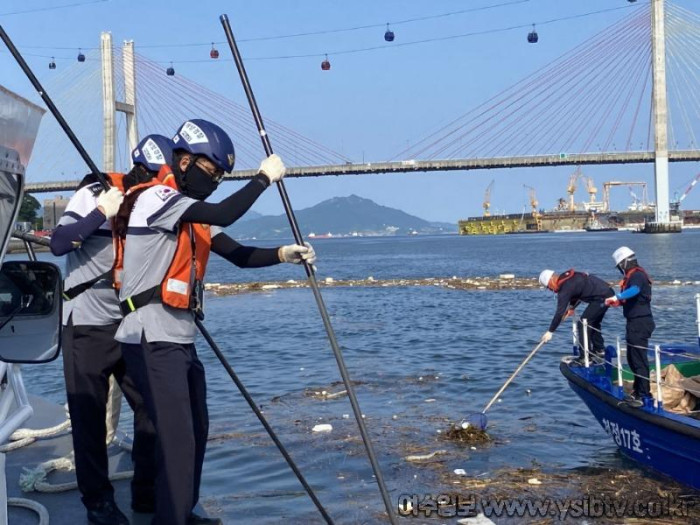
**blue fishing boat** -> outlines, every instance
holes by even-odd
[[[643,407],[635,408],[625,402],[624,380],[633,378],[629,368],[621,364],[617,347],[607,346],[604,362],[597,362],[577,359],[573,356],[564,357],[560,364],[560,369],[574,391],[584,402],[606,432],[624,455],[654,470],[696,489],[700,489],[700,420],[697,413],[678,414],[664,408],[662,389],[668,387],[663,378],[665,369],[673,364],[682,377],[688,378],[700,375],[700,346],[696,344],[681,345],[658,345],[650,357],[650,377],[654,382],[657,369],[661,371],[661,381],[652,383],[653,398],[646,399]],[[700,293],[696,298],[700,318]]]

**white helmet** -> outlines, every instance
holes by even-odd
[[[554,274],[554,270],[545,269],[540,273],[539,277],[539,281],[542,286],[546,288],[548,285],[551,279]]]
[[[635,253],[629,248],[625,246],[623,246],[614,251],[612,257],[617,267],[621,262],[631,257],[635,257]]]

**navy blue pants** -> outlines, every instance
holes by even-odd
[[[198,499],[209,424],[206,400],[206,388],[204,367],[198,358],[194,344],[184,344],[168,342],[146,342],[145,337],[140,345],[124,345],[124,353],[130,373],[132,369],[157,432],[156,512],[152,523],[160,525],[185,525]]]
[[[109,376],[114,375],[134,413],[134,441],[132,455],[134,466],[134,475],[131,486],[133,501],[148,502],[154,499],[155,467],[155,430],[133,377],[127,374],[120,343],[113,339],[119,323],[102,326],[83,325],[73,326],[71,317],[62,333],[63,361],[69,411],[71,419],[73,446],[75,454],[76,476],[83,503],[90,510],[103,502],[114,500],[114,490],[108,478],[108,461],[106,441],[106,408],[109,386]]]
[[[649,344],[649,340],[655,328],[655,324],[651,316],[627,319],[626,329],[627,359],[631,370],[635,375],[633,388],[635,396],[640,397],[645,397],[650,395],[650,391],[649,374],[650,372],[647,349]]]
[[[588,343],[589,351],[603,355],[605,347],[604,341],[601,330],[602,322],[606,313],[608,308],[604,303],[604,298],[601,298],[600,301],[591,301],[583,312],[578,323],[578,332],[580,338],[581,348],[583,348],[583,325],[582,320],[586,318],[588,327]],[[581,350],[579,355],[583,356],[583,350]]]

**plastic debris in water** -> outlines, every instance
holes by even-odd
[[[466,476],[467,474],[465,470],[463,469],[455,469],[453,473],[459,476]]]
[[[461,428],[464,430],[468,429],[470,426],[470,424],[468,422],[464,421],[461,424]]]
[[[319,425],[315,425],[312,429],[312,432],[328,432],[332,431],[332,425],[330,424],[317,424]]]
[[[405,457],[405,460],[408,461],[416,462],[430,460],[438,455],[442,455],[447,454],[447,450],[437,450],[428,454],[418,455],[410,455]]]
[[[533,485],[541,485],[542,483],[541,481],[536,478],[532,478],[528,479],[528,484]]]

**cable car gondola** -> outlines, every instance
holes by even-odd
[[[166,72],[167,76],[173,76],[175,75],[175,71],[173,66],[171,61],[171,63],[170,67],[167,68]]]
[[[79,53],[77,56],[77,61],[80,62],[85,62],[86,59],[80,48],[79,49]]]
[[[321,68],[323,71],[327,71],[331,69],[331,65],[328,59],[328,56],[326,55],[324,60],[323,60],[321,64]]]
[[[49,69],[56,69],[56,64],[53,56],[51,59],[51,62],[49,64]]]
[[[385,41],[390,42],[394,41],[395,37],[395,36],[394,32],[390,30],[389,25],[387,22],[387,28],[385,33],[384,36]]]
[[[219,57],[219,52],[215,47],[214,43],[212,41],[212,48],[210,52],[210,58],[214,59],[218,59]]]
[[[527,37],[527,41],[530,43],[537,43],[539,38],[538,39],[538,34],[535,29],[535,24],[533,24],[533,30],[528,33]]]

